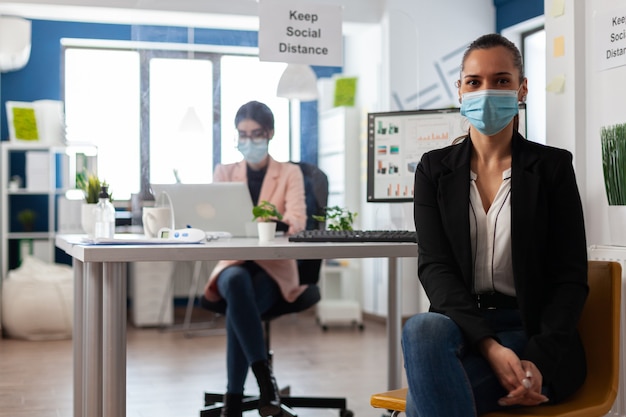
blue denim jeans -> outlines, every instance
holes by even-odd
[[[282,297],[278,285],[266,272],[253,262],[228,267],[221,272],[217,280],[217,286],[220,294],[227,302],[226,317],[227,347],[227,393],[242,394],[249,367],[253,363],[268,358],[265,346],[261,316]]]
[[[478,353],[469,348],[459,327],[446,315],[429,312],[415,315],[406,322],[402,334],[402,345],[409,390],[407,397],[406,412],[407,417],[472,417],[503,408],[497,404],[498,399],[507,395],[507,391],[502,387],[487,361]],[[500,310],[485,310],[483,313],[495,330],[502,344],[511,349],[519,355],[527,343],[527,339],[522,327],[519,310],[498,309]]]

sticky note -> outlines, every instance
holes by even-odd
[[[564,89],[565,79],[565,74],[561,74],[556,76],[547,84],[546,91],[559,94],[559,93],[563,93]]]
[[[560,57],[565,55],[565,41],[564,36],[560,36],[553,39],[553,56],[556,57]]]
[[[552,6],[550,11],[550,15],[553,17],[557,17],[563,15],[565,11],[565,0],[553,0],[552,2]]]
[[[13,116],[12,118],[15,130],[15,138],[22,140],[35,141],[39,140],[35,111],[34,108],[28,108],[14,107],[12,110]]]
[[[354,106],[355,102],[356,91],[357,85],[357,77],[343,77],[337,79],[335,84],[334,107],[345,106]]]

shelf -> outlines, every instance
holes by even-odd
[[[74,188],[77,170],[81,171],[85,169],[92,171],[96,169],[96,161],[97,148],[83,144],[71,145],[53,145],[42,143],[29,143],[1,142],[0,207],[0,243],[1,257],[0,262],[2,278],[6,278],[9,270],[19,267],[22,257],[20,246],[23,241],[31,240],[34,245],[33,255],[48,262],[68,261],[56,251],[54,242],[58,227],[64,220],[63,216],[74,216],[70,212],[58,210],[67,190]],[[24,232],[23,227],[17,219],[17,212],[28,209],[34,210],[37,215],[34,222],[33,232]],[[22,187],[15,189],[9,189],[9,184],[13,177],[19,177]]]
[[[10,240],[31,239],[51,239],[55,237],[55,234],[50,232],[11,232],[6,234],[6,239]]]

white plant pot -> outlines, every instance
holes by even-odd
[[[81,207],[81,226],[83,231],[92,239],[95,235],[95,210],[98,203],[84,203]]]
[[[274,240],[276,229],[276,222],[259,222],[257,226],[258,230],[259,242],[268,242]]]
[[[619,246],[626,246],[626,206],[613,206],[609,205],[608,208],[609,233],[612,245]]]

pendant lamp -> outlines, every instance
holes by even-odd
[[[31,21],[20,17],[8,16],[0,16],[0,72],[8,72],[18,70],[24,67],[28,62],[31,50]]]
[[[187,110],[183,117],[179,126],[179,132],[184,133],[203,133],[204,129],[203,125],[194,107],[190,106]]]
[[[277,92],[277,96],[292,99],[298,99],[301,101],[311,101],[318,99],[317,78],[312,68],[308,65],[300,64],[288,64],[278,83]]]

